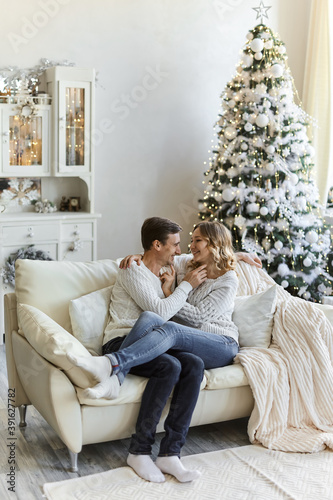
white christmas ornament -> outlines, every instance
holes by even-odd
[[[289,286],[289,282],[287,280],[283,280],[281,283],[281,285],[283,288],[287,288]]]
[[[268,154],[274,154],[275,150],[274,146],[271,145],[267,147],[266,150]]]
[[[303,294],[303,298],[306,300],[309,300],[311,296],[310,292],[306,291],[308,292],[306,292]]]
[[[258,213],[259,211],[259,205],[256,203],[250,203],[247,207],[246,209],[248,213]]]
[[[246,220],[246,218],[245,218],[241,215],[237,215],[235,216],[234,225],[240,228],[245,224]]]
[[[252,131],[253,126],[252,125],[252,124],[248,122],[244,125],[244,129],[248,132]]]
[[[247,143],[243,142],[241,145],[241,149],[244,151],[245,151],[249,148],[248,147]],[[252,129],[252,126],[251,127]]]
[[[280,250],[283,248],[283,243],[279,240],[277,241],[276,241],[274,245],[275,249]]]
[[[253,63],[253,56],[249,55],[250,54],[245,54],[243,57],[243,62],[246,67],[250,67]]]
[[[256,119],[256,124],[257,126],[262,128],[267,126],[269,122],[269,119],[267,115],[263,114],[259,114]]]
[[[288,275],[290,272],[289,268],[287,264],[281,263],[278,267],[278,274],[283,277],[284,276]]]
[[[223,199],[228,202],[230,202],[235,198],[235,194],[232,189],[228,188],[227,188],[223,190],[222,195]]]
[[[264,206],[260,208],[260,213],[262,216],[266,216],[268,213],[268,208]]]
[[[230,108],[233,108],[235,105],[236,104],[234,100],[232,98],[229,102],[228,100],[228,104]]]
[[[286,49],[285,46],[281,45],[281,46],[277,48],[279,49],[277,49],[280,54],[282,54],[286,53]]]
[[[270,72],[272,77],[276,78],[280,78],[283,74],[283,67],[279,64],[273,64],[271,67]]]
[[[246,186],[246,184],[242,181],[238,184],[238,188],[240,189],[244,189]]]
[[[264,46],[264,45],[263,41],[259,38],[255,38],[251,41],[250,46],[253,52],[260,52],[263,50]]]
[[[274,165],[273,163],[269,163],[266,165],[266,169],[270,172],[274,171]]]
[[[273,48],[273,41],[271,40],[269,40],[264,43],[264,48],[269,50]]]
[[[261,243],[262,243],[262,247],[267,251],[268,251],[271,245],[269,240],[267,237],[263,239]]]
[[[318,238],[318,233],[315,233],[317,232],[310,230],[312,231],[308,231],[305,236],[306,241],[311,244],[317,242],[319,237]]]
[[[235,138],[237,134],[237,130],[233,127],[229,126],[225,129],[224,134],[224,136],[229,140],[231,140]]]
[[[303,262],[304,266],[306,267],[310,267],[312,263],[311,259],[308,257],[306,257]]]
[[[298,174],[293,173],[292,172],[289,176],[290,181],[292,185],[297,185],[297,184],[299,180],[298,176],[296,175]]]
[[[252,32],[248,32],[246,36],[247,40],[249,40],[249,41],[253,39],[253,33]]]
[[[255,57],[256,60],[261,60],[263,56],[262,52],[256,52],[254,57]]]

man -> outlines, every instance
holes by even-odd
[[[162,471],[172,475],[182,482],[190,481],[199,477],[198,471],[185,470],[179,458],[181,449],[184,444],[192,416],[199,394],[204,368],[202,359],[190,353],[170,351],[147,363],[132,368],[131,373],[149,378],[143,395],[135,433],[132,437],[127,462],[141,478],[155,482],[165,481]],[[163,267],[173,265],[177,268],[175,257],[180,255],[180,236],[181,226],[167,219],[154,217],[145,221],[141,229],[141,236],[144,253],[141,265],[132,264],[128,269],[120,269],[117,279],[112,291],[110,310],[111,319],[105,331],[103,350],[103,354],[114,352],[116,344],[120,345],[123,336],[127,335],[142,312],[146,310],[154,312],[161,316],[167,321],[179,311],[186,302],[189,292],[206,279],[205,266],[201,266],[185,276],[182,282],[171,295],[165,297],[161,285],[160,273]],[[165,423],[165,435],[161,442],[159,456],[155,464],[150,457],[157,426],[172,389],[174,389],[169,411]],[[107,393],[95,397],[107,397],[109,379],[106,383]],[[253,259],[240,256],[254,264]],[[106,366],[109,358],[105,357]]]

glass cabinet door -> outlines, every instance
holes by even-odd
[[[2,172],[9,175],[42,175],[48,173],[49,169],[49,163],[48,159],[49,151],[49,109],[34,109],[33,114],[29,114],[30,107],[20,109],[16,106],[7,106],[3,109],[2,126],[3,135],[2,146],[2,157],[3,161]]]
[[[90,83],[70,82],[60,81],[59,87],[59,172],[90,172],[90,143],[89,139],[90,123]]]

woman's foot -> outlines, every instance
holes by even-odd
[[[196,470],[191,470],[185,469],[180,460],[178,456],[168,456],[166,457],[158,457],[156,460],[156,465],[162,472],[167,473],[173,476],[180,482],[189,482],[194,480],[200,477],[201,473]]]
[[[148,481],[159,483],[164,482],[165,478],[160,469],[156,466],[152,460],[149,455],[134,455],[130,453],[127,458],[127,464],[142,478]]]
[[[67,357],[70,362],[74,365],[80,368],[87,373],[87,374],[95,379],[97,383],[102,382],[109,378],[112,373],[112,367],[110,359],[106,356],[97,356],[83,357],[75,356],[71,353],[67,353]]]
[[[119,378],[115,375],[113,375],[102,382],[94,386],[95,387],[85,389],[83,393],[84,397],[92,399],[96,399],[103,398],[111,400],[115,399],[119,396],[120,388]]]

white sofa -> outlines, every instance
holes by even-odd
[[[115,261],[107,260],[83,263],[71,262],[17,260],[16,268],[16,282],[15,293],[5,295],[5,337],[9,388],[15,392],[15,406],[20,409],[21,426],[26,425],[25,416],[27,405],[33,404],[69,449],[72,471],[77,471],[77,457],[83,445],[130,437],[134,430],[142,395],[147,379],[131,375],[126,378],[118,399],[111,401],[103,400],[83,400],[81,389],[75,385],[80,375],[67,366],[62,351],[68,344],[70,349],[79,342],[73,337],[69,308],[70,301],[108,286],[115,282],[118,267]],[[241,364],[206,371],[200,393],[190,426],[193,426],[223,421],[250,416],[254,403],[252,393]],[[36,307],[42,316],[41,320],[34,318],[30,319],[19,313],[19,325],[17,309],[18,304],[26,305],[28,313]],[[158,427],[159,432],[163,430],[163,423],[168,410],[166,406]],[[58,331],[62,334],[60,344],[57,339]],[[68,336],[74,343],[68,343]]]

